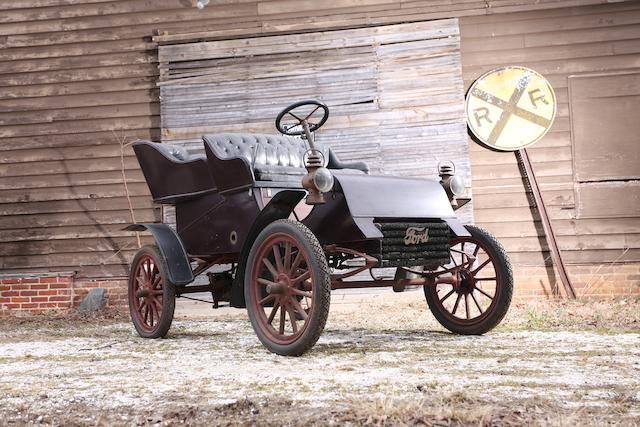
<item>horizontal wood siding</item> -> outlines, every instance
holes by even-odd
[[[463,16],[558,7],[583,3],[606,3],[602,0],[507,0],[491,1],[449,0],[410,1],[390,0],[342,0],[333,2],[216,0],[203,10],[195,9],[192,1],[176,0],[13,0],[0,2],[0,212],[0,272],[79,270],[80,277],[122,276],[138,242],[120,228],[132,220],[121,175],[123,162],[136,221],[160,220],[159,212],[150,203],[147,189],[129,146],[124,150],[124,163],[120,157],[120,141],[128,143],[139,138],[160,140],[160,111],[156,83],[159,75],[156,42],[172,43],[196,39],[220,39],[357,27]],[[634,39],[633,27],[626,24],[615,28],[621,41]],[[618,49],[633,50],[633,45],[619,44]],[[595,21],[592,26],[605,30],[608,26]],[[589,37],[604,37],[606,33],[598,33]]]
[[[603,211],[600,218],[581,218],[576,193],[568,86],[570,75],[618,70],[632,70],[640,68],[640,2],[506,14],[498,16],[470,17],[460,19],[463,74],[467,88],[482,73],[502,65],[525,65],[545,75],[554,87],[558,103],[557,117],[550,133],[529,150],[565,261],[572,264],[633,262],[640,260],[640,212],[637,208],[637,183],[626,183],[628,200],[599,200]],[[470,147],[475,200],[475,214],[477,222],[493,231],[505,245],[515,261],[522,265],[535,265],[549,259],[546,242],[541,238],[542,228],[537,216],[533,216],[529,208],[531,198],[525,194],[514,155],[510,153],[495,153],[472,143]],[[616,218],[618,208],[625,210],[627,218]],[[618,82],[625,87],[624,72]],[[615,85],[616,76],[608,78]],[[636,202],[636,209],[627,207]]]

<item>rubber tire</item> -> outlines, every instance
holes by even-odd
[[[175,285],[168,280],[168,270],[164,258],[156,245],[144,245],[136,254],[132,262],[128,282],[128,300],[129,310],[132,322],[136,330],[140,337],[153,339],[165,337],[171,326],[174,315],[175,307]],[[138,263],[139,259],[145,255],[149,255],[158,267],[162,279],[163,287],[163,302],[162,313],[160,320],[152,331],[147,331],[140,326],[135,320],[134,314],[135,310],[132,299],[133,276],[135,267]]]
[[[270,351],[276,354],[286,356],[300,356],[312,348],[318,340],[324,329],[329,312],[331,288],[330,272],[324,252],[319,242],[313,233],[302,223],[286,219],[273,221],[259,234],[253,244],[247,260],[246,266],[244,289],[249,319],[254,330],[261,343]],[[309,323],[300,338],[290,344],[284,345],[272,342],[269,338],[261,329],[253,311],[252,292],[250,291],[253,263],[256,253],[261,245],[271,234],[276,232],[285,233],[296,239],[305,249],[309,257],[309,266],[312,271],[314,299],[314,306]]]
[[[479,323],[472,325],[461,325],[454,322],[444,315],[441,307],[437,301],[438,296],[435,290],[436,286],[424,286],[425,297],[428,305],[432,313],[441,325],[453,333],[464,335],[481,335],[489,331],[498,325],[502,320],[506,314],[510,306],[513,292],[513,276],[511,264],[508,256],[502,244],[488,231],[476,226],[467,225],[466,228],[474,238],[478,240],[482,245],[484,250],[491,254],[496,260],[496,274],[500,275],[500,288],[496,291],[498,300],[491,313]]]

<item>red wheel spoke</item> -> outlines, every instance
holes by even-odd
[[[278,283],[261,278],[257,278],[257,283],[263,285],[268,286],[266,285],[278,286]]]
[[[162,278],[160,274],[157,274],[152,284],[152,288],[154,289],[158,289],[159,288],[161,284],[161,280]]]
[[[284,264],[284,269],[285,273],[290,271],[291,261],[291,244],[288,242],[285,243]]]
[[[308,318],[308,314],[299,302],[295,297],[291,297],[291,302],[297,313],[305,320]]]
[[[154,305],[155,303],[156,311],[157,313],[161,313],[162,309],[162,304],[159,300],[154,297],[153,300]]]
[[[461,251],[463,250],[453,249],[449,249],[452,251],[450,252],[460,253],[458,254],[466,255],[466,252]]]
[[[283,303],[280,312],[280,319],[279,330],[279,334],[282,335],[284,334],[285,329],[286,311],[285,313],[286,308]]]
[[[275,296],[274,294],[269,294],[258,302],[259,305],[263,305],[276,297]]]
[[[295,313],[288,305],[287,310],[287,311],[289,315],[290,321],[292,328],[293,333],[297,333],[298,329]]]
[[[152,305],[153,312],[154,314],[154,321],[155,323],[159,323],[160,319],[161,310],[160,311],[158,307],[159,305],[159,301],[158,303],[157,300]],[[161,304],[160,307],[161,308]]]
[[[149,314],[150,312],[149,321],[149,325],[153,327],[154,325],[155,309],[153,305],[148,305],[149,307]]]
[[[478,277],[474,278],[477,281],[494,281],[498,279],[495,277],[478,278],[476,278]]]
[[[279,307],[280,307],[280,303],[279,300],[276,300],[273,306],[269,316],[267,320],[268,324],[272,324]]]
[[[491,258],[488,258],[487,260],[482,263],[479,267],[472,271],[471,270],[471,274],[475,276],[475,274],[476,274],[490,262],[491,262]]]
[[[276,269],[273,265],[267,258],[263,258],[262,261],[269,271],[275,280],[276,278],[277,280],[278,273]]]
[[[280,253],[279,247],[276,243],[276,245],[273,245],[273,252],[276,265],[278,273],[279,271],[280,273],[283,269],[283,265],[282,260]]]
[[[458,294],[458,296],[454,305],[452,312],[452,313],[454,316],[456,312],[461,298],[462,296],[462,294]]]
[[[464,297],[465,302],[465,306],[466,318],[469,319],[470,319],[470,315],[468,299],[467,294],[465,294]]]
[[[299,249],[294,260],[292,263],[290,270],[290,274],[296,271],[300,265],[303,259],[302,253]]]
[[[147,259],[146,262],[146,266],[145,277],[149,282],[151,279],[151,259]]]
[[[306,272],[297,277],[291,281],[291,286],[293,286],[297,284],[302,281],[309,279],[311,276],[311,275],[310,271],[307,270]]]
[[[476,247],[473,253],[473,256],[476,257],[477,257],[477,255],[480,249],[480,245],[476,244]]]
[[[296,295],[297,295],[309,298],[313,298],[313,295],[311,291],[304,291],[296,288],[292,288],[291,291]]]
[[[147,304],[145,304],[144,314],[143,316],[145,325],[146,324],[148,324],[148,320],[150,309],[149,305]]]
[[[483,311],[473,293],[470,294],[472,298],[475,303],[475,304],[478,309],[480,314],[481,314],[485,311]]]
[[[153,291],[152,295],[156,296],[160,296],[164,294],[162,293],[165,292],[161,289],[157,289]]]
[[[442,303],[452,295],[455,291],[453,288],[449,293],[448,293],[441,299],[440,300],[441,304]]]
[[[455,256],[451,255],[450,256],[451,263],[455,266],[452,268],[456,268],[460,267],[456,262],[454,257]],[[451,251],[452,252],[459,252],[459,251],[452,248]]]
[[[483,290],[478,287],[474,288],[480,292],[480,293],[484,295],[488,298],[492,300],[494,299],[494,297],[490,295]]]
[[[451,249],[451,252],[455,252],[461,254],[462,256],[460,265],[457,267],[461,267],[472,262],[472,260],[468,254],[468,253],[454,249]],[[466,262],[465,260],[465,256],[467,260]]]

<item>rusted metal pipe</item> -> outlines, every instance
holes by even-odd
[[[332,290],[341,289],[370,288],[375,287],[391,287],[398,284],[404,287],[409,286],[423,286],[432,283],[429,279],[423,278],[418,279],[403,279],[398,281],[392,280],[380,280],[358,281],[342,281],[340,280],[332,281]]]

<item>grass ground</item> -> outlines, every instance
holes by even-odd
[[[246,424],[269,425],[577,425],[640,425],[640,302],[636,300],[526,303],[514,304],[503,324],[483,337],[465,337],[448,334],[433,320],[418,292],[335,300],[325,332],[310,354],[294,359],[271,355],[259,344],[242,310],[222,309],[215,311],[182,303],[167,340],[144,340],[137,337],[127,319],[115,313],[93,318],[68,316],[58,318],[0,319],[0,425],[239,425]]]

